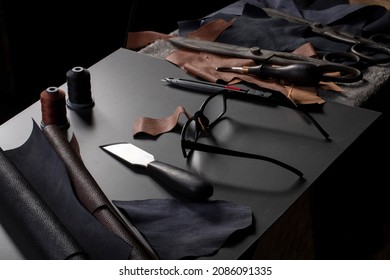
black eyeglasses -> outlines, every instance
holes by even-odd
[[[226,111],[226,90],[222,90],[208,97],[201,106],[199,110],[186,122],[182,130],[181,137],[181,144],[183,155],[187,158],[192,151],[195,150],[225,155],[249,158],[254,159],[264,160],[280,166],[294,173],[300,177],[302,177],[303,173],[297,169],[285,163],[275,159],[265,156],[237,151],[209,145],[197,142],[197,141],[202,133],[206,133],[209,129],[219,121]]]

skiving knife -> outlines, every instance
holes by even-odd
[[[142,166],[146,168],[150,176],[166,185],[178,193],[188,198],[195,199],[208,199],[213,193],[213,186],[208,182],[198,175],[189,171],[154,159],[153,155],[130,143],[117,143],[99,146],[102,149],[111,155],[134,165]]]

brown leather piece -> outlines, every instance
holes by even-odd
[[[332,82],[321,82],[320,85],[321,83],[321,88],[328,90],[334,91],[337,92],[342,92],[342,90],[339,86]]]
[[[183,106],[178,106],[175,110],[170,116],[163,118],[158,119],[154,118],[146,117],[141,117],[137,119],[133,126],[133,136],[136,137],[145,134],[156,136],[170,131],[176,126],[178,121],[181,114],[184,114],[188,118],[192,117],[188,114]]]
[[[136,50],[143,48],[157,40],[167,39],[171,37],[172,37],[172,35],[151,31],[142,31],[138,32],[128,32],[127,37],[126,43],[126,47],[127,49]]]
[[[304,105],[307,104],[320,104],[325,102],[324,100],[317,95],[317,91],[312,87],[296,87],[292,85],[286,85],[285,88],[286,88],[288,93],[287,96],[288,97],[296,104]]]
[[[311,57],[317,57],[317,54],[313,46],[310,42],[309,42],[302,45],[296,49],[292,52],[294,54],[306,56]]]

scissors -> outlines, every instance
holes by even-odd
[[[330,61],[351,61],[356,64],[361,59],[371,63],[385,63],[390,62],[390,34],[375,34],[368,38],[362,37],[349,32],[343,31],[333,27],[321,24],[320,22],[310,21],[303,18],[294,16],[271,8],[261,8],[266,12],[268,16],[282,18],[292,22],[308,25],[313,33],[323,36],[330,39],[335,40],[349,44],[351,44],[350,52],[332,52],[324,55],[323,59]]]
[[[275,71],[289,71],[285,73],[280,72],[279,75],[289,74],[291,78],[298,78],[301,80],[303,74],[309,77],[313,77],[304,70],[309,68],[319,74],[319,80],[326,82],[328,81],[333,82],[352,83],[361,80],[362,76],[361,71],[356,68],[343,64],[291,53],[287,52],[281,52],[262,49],[255,47],[250,48],[217,42],[189,38],[185,37],[176,36],[168,39],[169,41],[178,46],[188,48],[193,50],[210,52],[217,54],[251,59],[258,63],[262,63],[262,67],[264,71],[264,65],[271,65],[282,66],[279,70],[276,66]],[[336,72],[340,72],[340,75],[332,75]],[[284,68],[283,66],[289,67],[290,68]],[[269,68],[267,72],[271,72]]]

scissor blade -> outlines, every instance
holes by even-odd
[[[266,60],[270,58],[273,54],[273,52],[262,50],[256,47],[249,48],[240,46],[222,43],[209,41],[177,36],[168,39],[174,44],[183,47],[199,51],[207,51],[213,53],[224,55],[253,59],[254,60]]]
[[[302,24],[311,25],[315,22],[307,20],[301,17],[294,16],[290,14],[274,9],[270,8],[262,8],[266,13],[268,16],[276,18],[282,18],[287,20],[291,22],[299,23]]]
[[[273,64],[282,66],[300,63],[309,63],[315,65],[322,65],[331,63],[323,60],[317,59],[310,57],[290,53],[267,50],[256,47],[251,47],[251,48],[211,41],[187,38],[188,37],[176,37],[168,38],[173,44],[183,47],[199,51],[204,51],[212,53],[236,57],[252,59],[261,63]]]

